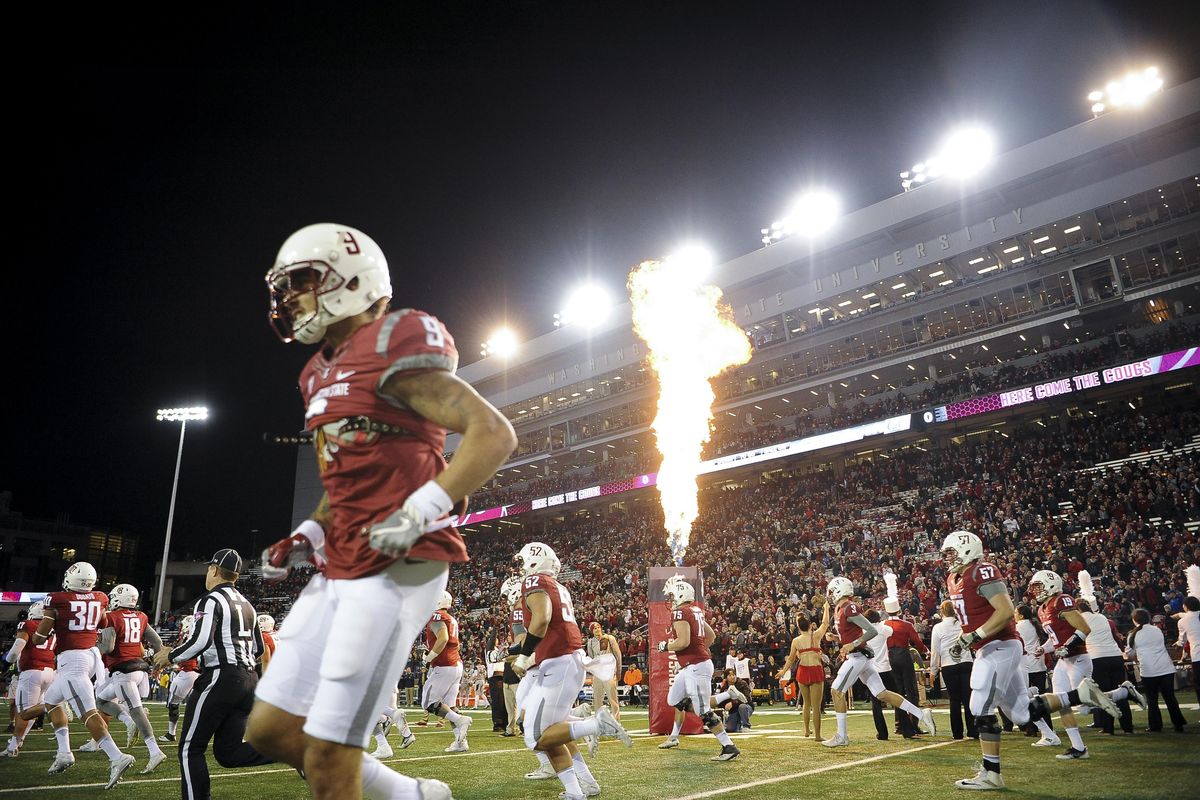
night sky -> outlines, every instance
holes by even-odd
[[[589,275],[618,293],[630,266],[688,239],[705,241],[721,261],[757,248],[759,233],[806,184],[835,188],[849,211],[899,192],[897,173],[928,154],[949,127],[967,120],[989,125],[1004,151],[1088,119],[1086,93],[1129,68],[1158,64],[1169,86],[1200,76],[1200,28],[1184,3],[1002,3],[844,4],[846,14],[798,9],[815,3],[727,3],[722,13],[702,13],[700,3],[391,3],[379,14],[299,3],[285,12],[243,8],[187,19],[106,16],[10,28],[10,36],[43,43],[40,57],[10,68],[10,202],[19,206],[2,274],[11,360],[5,371],[4,416],[14,444],[0,469],[0,489],[13,492],[13,511],[127,530],[142,538],[144,560],[162,548],[179,427],[154,421],[155,408],[206,403],[214,416],[188,429],[175,525],[177,551],[207,552],[226,543],[247,550],[252,529],[260,546],[288,532],[295,451],[262,445],[262,433],[296,431],[304,416],[294,381],[311,350],[279,342],[267,324],[263,276],[285,236],[306,223],[331,220],[362,228],[380,242],[391,264],[396,305],[424,308],[445,320],[468,363],[490,330],[508,319],[525,339],[547,332],[568,288]]]

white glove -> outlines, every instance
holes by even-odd
[[[422,659],[424,664],[428,665],[432,663],[432,661],[436,659],[437,656],[431,652],[426,652]]]
[[[524,676],[531,665],[532,659],[530,655],[520,654],[512,663],[512,670],[519,676]]]
[[[368,532],[371,548],[393,557],[404,556],[424,533],[427,524],[449,512],[453,505],[453,501],[441,486],[431,479],[411,494],[400,508],[381,521],[370,526]]]
[[[657,645],[657,650],[660,652],[666,652],[668,648],[668,643],[665,641],[660,641]]]
[[[1059,659],[1063,659],[1067,657],[1069,653],[1069,649],[1065,646],[1061,646],[1056,648],[1053,652],[1055,657]]]

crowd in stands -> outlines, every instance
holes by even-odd
[[[1077,416],[1064,416],[926,451],[914,447],[846,466],[841,473],[809,467],[737,488],[705,488],[685,561],[703,569],[705,602],[718,637],[713,649],[718,668],[731,656],[747,658],[756,686],[779,690],[771,675],[783,660],[800,614],[807,614],[831,575],[848,575],[871,607],[884,595],[883,572],[891,570],[899,576],[902,609],[926,638],[943,592],[945,574],[938,551],[945,534],[961,527],[978,532],[1019,599],[1036,569],[1052,568],[1064,576],[1068,591],[1075,591],[1078,571],[1088,568],[1098,588],[1103,611],[1127,631],[1134,608],[1147,607],[1172,643],[1177,637],[1171,613],[1180,609],[1185,592],[1184,567],[1200,560],[1196,534],[1184,523],[1200,521],[1200,452],[1178,448],[1200,432],[1194,390],[1144,409],[1113,401]],[[619,641],[629,661],[639,659],[667,632],[647,630],[647,568],[671,564],[657,502],[628,504],[629,511],[570,518],[566,523],[535,532],[514,527],[470,536],[471,562],[452,568],[450,586],[468,661],[481,660],[494,637],[505,638],[506,609],[497,591],[521,545],[536,537],[557,551],[581,626],[598,619]],[[291,585],[259,587],[252,581],[245,585],[253,600],[281,620],[286,600],[270,606],[270,599],[297,592],[306,576],[293,576]],[[1171,453],[1111,470],[1088,470],[1096,463],[1162,447],[1173,442]]]

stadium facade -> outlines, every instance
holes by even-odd
[[[891,447],[942,447],[970,434],[997,430],[1016,414],[1067,413],[1072,403],[1153,391],[1197,391],[1188,369],[1198,358],[1190,347],[1149,358],[1121,358],[1133,339],[1173,322],[1194,322],[1200,297],[1200,89],[1200,79],[1168,90],[1135,112],[1110,113],[997,156],[972,184],[939,179],[844,216],[830,233],[817,240],[790,237],[717,266],[715,278],[755,347],[752,361],[717,380],[716,437],[703,481],[744,481],[803,459],[804,467],[839,471],[845,460],[878,457]],[[571,513],[603,513],[624,503],[654,501],[654,472],[652,421],[656,390],[644,347],[633,333],[627,304],[598,329],[562,328],[524,344],[519,361],[490,357],[462,367],[458,373],[508,416],[518,433],[519,449],[472,506],[468,531],[507,525],[538,526]],[[917,397],[935,385],[1004,366],[1035,365],[1046,353],[1116,347],[1113,364],[941,405],[894,414],[899,396]],[[294,519],[307,517],[322,492],[310,452],[301,447],[297,463]],[[762,425],[774,425],[782,433],[768,445],[737,447]],[[834,410],[865,402],[853,425],[840,424]],[[787,437],[798,418],[817,424],[820,434]]]

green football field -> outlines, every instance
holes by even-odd
[[[709,761],[719,748],[710,736],[685,737],[680,748],[663,752],[656,748],[662,737],[648,735],[645,711],[625,710],[624,719],[636,742],[632,750],[607,740],[591,765],[606,797],[634,800],[653,798],[770,798],[823,797],[917,799],[960,795],[952,781],[973,774],[980,755],[976,742],[950,740],[948,730],[919,741],[877,741],[868,711],[850,714],[851,746],[831,751],[804,737],[800,719],[794,710],[765,706],[755,712],[752,730],[733,735],[742,757],[724,764]],[[1148,799],[1200,797],[1200,716],[1192,704],[1184,709],[1196,732],[1144,734],[1145,714],[1135,713],[1136,735],[1107,737],[1085,728],[1084,735],[1093,756],[1088,761],[1058,762],[1054,750],[1030,748],[1031,739],[1007,733],[1004,738],[1003,771],[1011,795],[1033,798]],[[518,740],[492,733],[488,711],[476,712],[469,753],[447,754],[441,751],[452,741],[449,730],[415,728],[417,743],[387,762],[408,775],[446,780],[460,799],[524,798],[554,800],[562,789],[557,781],[527,781],[521,776],[537,764]],[[77,754],[77,764],[58,776],[45,775],[54,753],[53,737],[48,731],[32,733],[18,759],[0,759],[0,798],[79,798],[93,796],[107,780],[107,759],[100,753]],[[306,787],[292,769],[274,766],[243,770],[222,770],[210,760],[214,798],[257,800],[307,797]],[[143,745],[130,750],[138,759],[112,796],[154,800],[179,796],[179,768],[174,744],[167,744],[169,758],[152,776],[137,775],[148,757]],[[159,734],[166,731],[166,711],[161,704],[151,704],[151,718]],[[83,727],[72,723],[72,748],[85,742]],[[949,728],[945,711],[935,711],[939,726]],[[823,722],[825,736],[835,730],[833,716]],[[119,744],[124,741],[124,726],[117,724]]]

